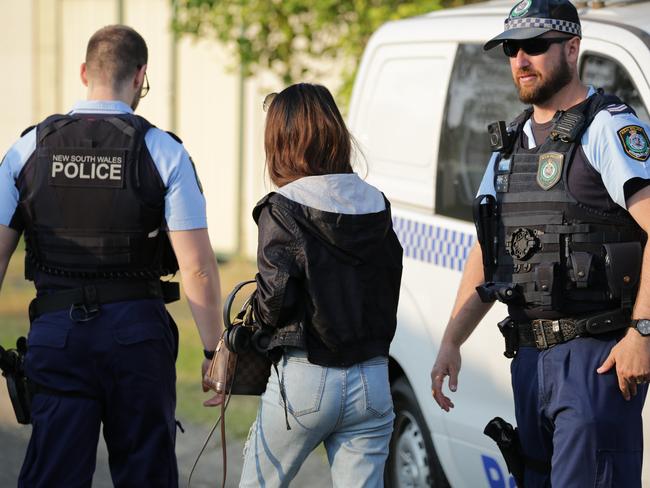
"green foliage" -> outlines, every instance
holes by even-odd
[[[174,10],[174,28],[176,32],[217,39],[233,49],[247,76],[265,69],[272,71],[287,85],[301,80],[309,73],[312,78],[321,74],[314,61],[324,58],[342,69],[343,82],[339,94],[343,103],[349,99],[356,70],[366,44],[373,32],[382,24],[388,21],[426,13],[454,3],[463,3],[456,0],[213,0],[173,0]]]

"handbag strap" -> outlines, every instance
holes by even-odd
[[[255,283],[255,280],[248,280],[238,283],[233,289],[226,298],[224,302],[223,311],[223,321],[226,329],[230,329],[231,325],[231,318],[230,316],[232,305],[237,294],[243,287],[249,284]],[[248,300],[246,304],[248,304]]]
[[[223,468],[222,484],[222,488],[225,488],[226,484],[227,472],[227,453],[226,444],[225,421],[225,402],[223,402],[221,406],[221,444],[222,448]],[[230,393],[228,395],[230,398]]]
[[[216,428],[220,425],[221,442],[222,450],[223,467],[222,488],[226,487],[227,467],[226,433],[225,430],[225,414],[231,398],[231,388],[227,393],[226,399],[222,402],[220,414],[215,423],[210,430],[197,457],[194,462],[188,478],[188,488],[191,486],[191,482],[194,471],[210,440]],[[236,361],[234,367],[236,370]]]

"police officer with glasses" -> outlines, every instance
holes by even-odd
[[[454,405],[442,388],[447,375],[449,391],[456,392],[461,362],[460,348],[496,300],[507,303],[509,316],[498,325],[506,341],[506,355],[513,358],[511,367],[516,419],[523,451],[525,487],[641,487],[642,443],[641,414],[650,377],[650,251],[645,245],[650,224],[650,154],[649,129],[623,101],[580,82],[577,66],[581,41],[581,24],[575,7],[566,0],[522,0],[511,9],[503,32],[485,44],[485,50],[501,45],[510,63],[514,83],[521,102],[530,106],[510,124],[496,123],[489,126],[493,152],[473,206],[479,243],[471,250],[450,319],[431,373],[433,395],[440,407],[448,412]]]
[[[115,486],[179,486],[175,449],[175,361],[178,348],[178,331],[164,304],[179,299],[178,284],[160,278],[180,271],[184,289],[205,349],[214,350],[221,329],[218,268],[207,233],[205,200],[191,159],[178,138],[159,129],[133,113],[149,84],[146,75],[148,51],[144,40],[132,27],[114,25],[101,28],[90,38],[80,76],[87,89],[87,100],[77,103],[68,114],[50,116],[35,127],[27,129],[6,154],[0,165],[0,284],[22,233],[26,247],[25,276],[35,284],[36,296],[29,306],[30,323],[25,368],[32,392],[31,409],[32,434],[18,482],[21,487],[91,486],[100,428],[108,448],[111,476]]]

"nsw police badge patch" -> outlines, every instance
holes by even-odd
[[[526,14],[530,8],[532,4],[532,0],[523,0],[516,4],[515,7],[510,11],[509,17],[514,18],[520,17]]]
[[[562,172],[564,155],[560,153],[551,152],[540,155],[538,162],[537,182],[543,190],[548,190],[558,183],[562,176]]]
[[[642,127],[634,125],[628,125],[618,130],[618,135],[620,139],[623,149],[628,156],[638,161],[644,162],[647,161],[650,156],[650,143],[647,135]]]

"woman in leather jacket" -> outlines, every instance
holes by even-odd
[[[276,95],[268,109],[265,132],[266,163],[269,177],[278,189],[260,200],[252,213],[258,226],[257,289],[253,304],[256,320],[271,331],[270,355],[276,360],[278,374],[271,375],[244,450],[245,458],[240,486],[288,486],[305,459],[322,441],[327,452],[335,487],[381,487],[394,417],[388,375],[388,350],[394,334],[402,266],[402,249],[393,230],[389,203],[380,191],[361,180],[351,167],[352,139],[329,91],[321,85],[295,84]]]

